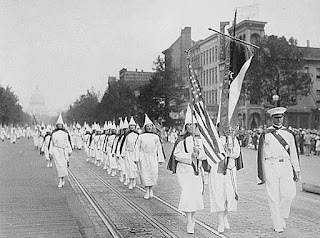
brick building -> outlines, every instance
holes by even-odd
[[[162,52],[164,54],[166,64],[170,59],[170,61],[177,71],[177,75],[180,80],[181,78],[183,82],[187,84],[189,81],[187,62],[187,55],[185,51],[191,48],[193,42],[191,38],[191,27],[185,27],[185,28],[181,30],[181,33],[179,38],[167,49]]]
[[[225,39],[221,35],[216,33],[211,35],[205,39],[195,42],[191,40],[191,28],[187,27],[181,31],[181,35],[173,45],[163,52],[166,58],[171,57],[174,65],[178,65],[181,72],[188,72],[187,62],[181,60],[185,55],[182,44],[182,38],[187,36],[185,30],[187,28],[188,38],[190,34],[190,58],[192,66],[196,73],[202,88],[205,103],[210,116],[216,122],[220,100],[221,83],[224,76],[225,56]],[[319,129],[320,123],[320,48],[312,48],[307,46],[299,48],[305,52],[305,70],[310,73],[313,83],[311,93],[306,96],[298,97],[298,103],[296,106],[288,107],[288,112],[285,120],[285,124],[295,127],[310,128],[315,128]],[[261,105],[253,104],[248,101],[242,101],[240,100],[236,109],[239,125],[248,128],[255,128],[261,125],[268,124],[269,119],[266,114],[267,109]],[[266,22],[251,20],[244,20],[236,25],[236,37],[254,44],[259,38],[265,35],[264,29]],[[225,33],[225,28],[229,22],[220,22],[220,31]],[[189,80],[185,78],[186,86],[189,86]],[[231,26],[227,31],[231,32]],[[186,44],[184,49],[188,48]]]
[[[143,70],[139,71],[137,69],[134,71],[129,71],[125,68],[124,68],[119,71],[119,80],[123,80],[130,88],[134,93],[136,97],[137,96],[140,95],[140,88],[144,85],[150,82],[153,72],[144,72]]]

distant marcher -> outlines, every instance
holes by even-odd
[[[259,137],[256,131],[252,132],[254,133],[252,137],[252,142],[254,146],[254,149],[257,150],[258,141]]]
[[[133,189],[134,188],[136,184],[136,180],[138,176],[138,170],[137,165],[134,160],[134,152],[136,143],[139,135],[136,131],[136,122],[135,122],[133,117],[132,116],[129,122],[129,130],[128,134],[125,139],[124,146],[124,158],[127,175],[126,175],[129,180],[129,189]]]
[[[307,130],[307,131],[304,138],[305,154],[306,156],[310,156],[311,152],[311,142],[312,138],[311,134],[309,130]]]
[[[297,142],[298,140],[299,148],[300,155],[304,155],[304,136],[305,134],[303,130],[301,129],[303,128],[299,128],[298,137]]]
[[[320,155],[320,133],[317,133],[316,138],[315,136],[316,146],[315,151],[315,155]]]
[[[53,166],[53,162],[51,157],[50,159],[49,153],[49,149],[48,149],[51,138],[51,131],[49,127],[47,127],[47,129],[42,145],[40,149],[41,154],[43,154],[47,162],[47,167],[51,167]]]

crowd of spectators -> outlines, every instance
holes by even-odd
[[[312,156],[310,155],[320,155],[320,130],[313,129],[297,128],[293,128],[289,126],[288,128],[292,131],[295,136],[300,155]],[[263,131],[267,127],[266,125],[255,129],[249,130],[242,128],[238,133],[238,137],[241,147],[244,147],[252,149],[257,150],[260,136]],[[176,128],[166,128],[162,134],[162,140],[167,142],[174,143],[180,134],[180,130]]]
[[[295,137],[299,151],[300,154],[303,155],[309,156],[314,155],[320,155],[320,132],[319,130],[311,129],[296,128],[288,127],[293,133]],[[257,150],[258,145],[260,136],[263,131],[265,127],[261,127],[256,129],[250,130],[246,130],[244,129],[240,130],[239,135],[238,135],[241,146],[244,147],[251,148]]]

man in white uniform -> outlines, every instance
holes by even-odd
[[[258,154],[258,172],[259,184],[266,184],[266,189],[268,197],[268,201],[272,219],[274,230],[279,233],[283,232],[286,225],[285,219],[289,218],[290,208],[291,204],[296,194],[296,187],[295,183],[300,179],[300,167],[298,154],[294,136],[291,131],[282,125],[286,108],[280,107],[276,107],[267,111],[272,117],[273,125],[265,130],[261,136],[259,141]]]

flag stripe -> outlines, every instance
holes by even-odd
[[[208,158],[209,164],[212,165],[217,163],[224,159],[223,152],[224,154],[224,150],[218,134],[214,125],[205,107],[202,96],[201,89],[199,82],[191,67],[190,63],[189,65],[191,95],[193,100],[193,109],[194,107],[193,113],[197,121],[201,139],[203,144],[204,150]]]
[[[210,136],[210,137],[215,145],[219,145],[220,144],[222,146],[217,150],[219,151],[223,150],[222,144],[217,141],[217,140],[221,141],[220,140],[219,136],[216,130],[213,130],[213,128],[215,128],[213,123],[208,113],[205,109],[202,101],[198,103],[199,104],[203,114],[205,115],[206,123]]]
[[[201,113],[199,113],[199,109],[196,104],[195,107],[195,114],[198,124],[199,129],[203,137],[205,137],[205,138],[208,143],[208,144],[212,149],[213,151],[215,148],[214,143],[210,134],[209,127],[205,124],[204,119],[204,115],[201,115]]]

